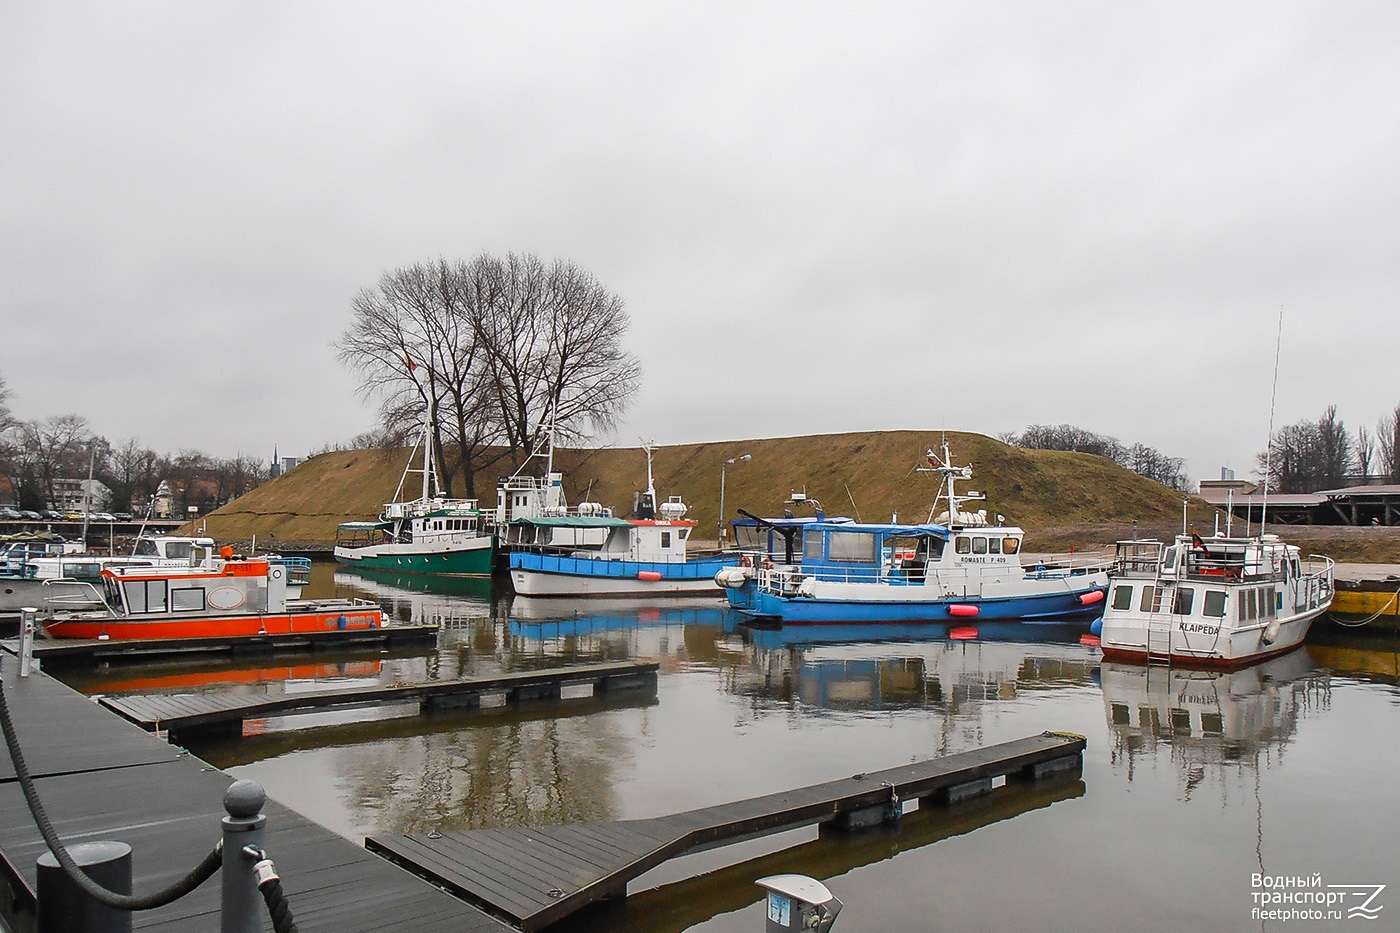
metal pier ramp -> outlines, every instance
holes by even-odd
[[[854,828],[880,821],[892,802],[916,799],[956,800],[991,792],[993,777],[1030,780],[1081,769],[1085,739],[1078,735],[1046,733],[1001,744],[802,788],[646,820],[420,834],[388,838],[368,837],[364,845],[433,883],[530,933],[541,929],[595,901],[625,893],[627,883],[660,864],[694,849],[834,820]]]

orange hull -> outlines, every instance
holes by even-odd
[[[164,638],[215,638],[239,635],[270,635],[311,633],[347,629],[372,629],[384,626],[382,612],[377,609],[356,608],[352,610],[272,614],[233,614],[195,618],[186,617],[49,620],[43,624],[48,635],[57,638],[159,639]]]

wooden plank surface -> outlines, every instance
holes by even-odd
[[[341,687],[300,693],[273,695],[180,694],[103,697],[100,704],[129,721],[151,730],[160,727],[177,730],[297,712],[459,696],[468,696],[601,682],[610,678],[651,677],[653,681],[659,668],[658,662],[612,662],[469,678],[401,684]]]
[[[140,894],[170,884],[199,862],[219,840],[223,795],[233,778],[128,724],[43,673],[20,680],[14,657],[2,656],[5,697],[41,801],[60,836],[71,842],[114,840],[132,845],[135,890]],[[262,810],[269,819],[265,848],[275,861],[299,929],[309,933],[367,933],[389,929],[417,933],[508,933],[503,923],[271,800]],[[35,861],[46,849],[12,769],[0,782],[0,870],[15,898],[0,898],[0,925],[12,930],[33,929]],[[218,929],[219,883],[216,877],[173,905],[135,915],[136,929],[191,933]]]
[[[1086,742],[1081,736],[1047,733],[1006,743],[829,782],[647,820],[422,834],[366,839],[366,846],[391,858],[465,898],[507,918],[527,933],[540,929],[598,899],[624,890],[628,881],[695,847],[831,820],[840,815],[884,806],[895,792],[901,800],[931,796],[944,789],[984,777],[1022,774],[1039,763],[1072,758],[1078,765]]]
[[[0,652],[0,675],[13,722],[30,773],[36,777],[94,770],[104,770],[177,760],[185,753],[133,726],[116,719],[89,699],[43,674],[20,678],[17,658]],[[9,753],[0,754],[0,782],[14,781],[16,774]]]

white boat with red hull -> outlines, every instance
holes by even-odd
[[[1304,559],[1297,547],[1284,543],[1274,534],[1245,538],[1215,536],[1205,540],[1194,534],[1181,534],[1170,546],[1155,540],[1119,541],[1113,581],[1098,633],[1105,659],[1154,662],[1211,667],[1237,667],[1292,650],[1304,641],[1312,621],[1330,608],[1334,590],[1332,559],[1315,555]]]

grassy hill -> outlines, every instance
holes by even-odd
[[[792,490],[803,491],[822,502],[828,513],[884,522],[895,513],[904,521],[926,521],[939,485],[936,475],[917,472],[927,448],[940,444],[938,432],[896,431],[763,439],[663,447],[655,452],[654,473],[659,496],[682,495],[698,525],[697,540],[715,540],[717,533],[721,463],[747,453],[753,459],[727,467],[724,504],[731,519],[740,507],[758,515],[778,515]],[[1180,526],[1182,495],[1091,454],[1019,449],[981,435],[951,432],[948,437],[955,464],[973,464],[973,479],[964,486],[986,493],[988,515],[1000,513],[1028,530],[1028,548],[1044,551],[1111,543],[1096,527],[1121,529],[1123,538],[1138,521],[1143,529]],[[393,495],[410,451],[373,449],[320,454],[206,517],[205,531],[222,541],[245,541],[256,535],[260,544],[285,547],[329,545],[341,521],[373,518]],[[646,480],[646,455],[634,448],[557,450],[556,467],[564,472],[566,495],[574,505],[586,497],[626,514]],[[1204,530],[1213,528],[1214,510],[1194,497],[1189,507],[1191,521]],[[493,476],[481,488],[483,506],[495,506]]]

